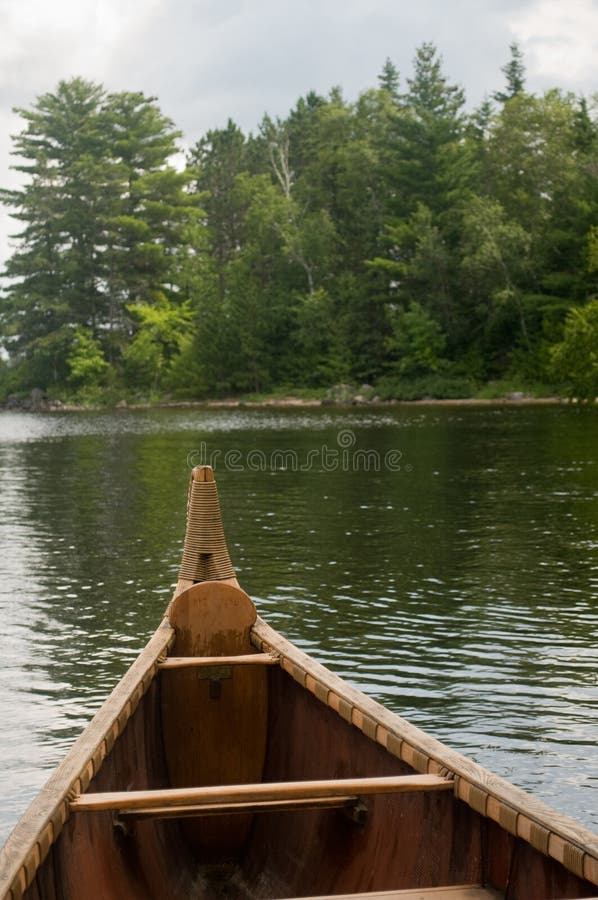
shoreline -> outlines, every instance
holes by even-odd
[[[0,412],[27,412],[34,413],[57,412],[83,412],[143,410],[160,409],[269,409],[337,408],[353,409],[358,408],[385,409],[391,407],[434,407],[519,406],[544,405],[586,405],[559,396],[540,397],[508,396],[493,398],[424,398],[413,400],[373,400],[357,399],[351,400],[305,399],[292,396],[269,398],[261,400],[244,400],[240,398],[229,398],[206,400],[139,402],[129,402],[122,400],[115,404],[104,405],[42,402],[34,404],[29,400],[18,404],[0,406]]]

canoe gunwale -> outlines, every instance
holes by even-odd
[[[598,837],[584,826],[450,748],[350,685],[283,637],[258,616],[252,631],[252,642],[258,650],[279,655],[281,668],[305,689],[368,737],[380,744],[389,752],[423,774],[434,774],[454,778],[454,795],[481,815],[496,822],[515,837],[522,839],[544,855],[551,857],[577,876],[598,885]]]
[[[159,663],[166,655],[175,638],[175,631],[165,617],[147,644],[71,747],[67,754],[31,803],[0,850],[0,896],[17,900],[33,882],[37,871],[53,845],[70,815],[69,802],[85,791],[152,683],[159,668]]]

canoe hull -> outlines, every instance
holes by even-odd
[[[0,898],[36,900],[180,900],[246,900],[353,895],[357,893],[411,890],[418,900],[450,895],[451,900],[566,900],[598,895],[598,836],[452,750],[358,691],[309,657],[260,620],[250,599],[238,587],[225,546],[213,471],[202,466],[192,473],[183,564],[175,595],[158,630],[27,811],[0,852]]]
[[[596,890],[592,884],[456,797],[453,791],[367,796],[365,820],[356,820],[343,809],[294,810],[253,815],[241,841],[207,851],[182,820],[128,820],[117,825],[112,810],[71,814],[23,896],[37,900],[74,900],[113,897],[125,900],[144,898],[280,898],[465,884],[488,884],[512,899],[590,897]],[[254,630],[254,651],[266,648],[281,653],[282,665],[264,668],[268,694],[267,743],[260,779],[266,782],[306,781],[412,774],[416,770],[403,757],[422,763],[431,747],[414,747],[417,730],[404,732],[403,721],[363,695],[340,680],[307,657],[291,645],[260,622]],[[144,790],[172,787],[165,745],[162,740],[165,684],[172,672],[158,672],[85,793]],[[230,718],[228,740],[233,743],[240,734]]]

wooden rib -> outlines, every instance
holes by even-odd
[[[516,836],[532,844],[539,834],[548,831],[547,854],[569,870],[598,885],[598,836],[568,816],[562,814],[432,737],[344,681],[289,642],[258,617],[252,631],[252,642],[258,650],[279,655],[281,668],[316,697],[355,726],[376,734],[376,741],[419,772],[441,771],[454,776],[456,796],[481,814],[501,824],[507,820],[511,829],[516,828]]]
[[[83,794],[70,802],[70,810],[74,812],[88,811],[148,809],[172,806],[207,804],[222,804],[244,802],[260,802],[273,800],[310,799],[356,795],[452,790],[453,784],[451,780],[432,775],[412,775],[294,782],[280,782],[259,784],[167,789],[111,792]]]
[[[169,657],[165,660],[159,663],[159,669],[177,669],[191,667],[200,667],[242,665],[275,665],[279,664],[279,659],[271,654],[263,653],[256,653],[233,656],[193,657]]]
[[[179,818],[212,815],[242,813],[254,813],[292,811],[299,811],[309,809],[334,808],[349,808],[355,805],[361,799],[356,795],[316,798],[301,798],[290,800],[277,800],[221,804],[200,804],[188,806],[159,807],[151,809],[147,808],[132,810],[123,810],[119,812],[118,819]]]

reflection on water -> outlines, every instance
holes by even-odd
[[[0,717],[4,725],[0,738],[0,841],[153,630],[169,597],[180,559],[189,458],[221,452],[218,478],[230,549],[242,582],[270,623],[323,662],[440,739],[596,829],[598,822],[598,755],[595,724],[598,701],[598,482],[595,458],[598,418],[593,411],[568,408],[409,408],[388,410],[181,410],[78,414],[0,414]],[[369,473],[355,453],[371,450]]]

